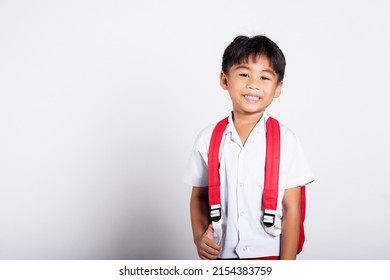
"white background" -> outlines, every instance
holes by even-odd
[[[192,240],[189,212],[190,187],[182,182],[183,169],[197,134],[203,127],[226,116],[231,110],[229,97],[219,86],[218,78],[223,50],[238,35],[267,35],[281,47],[288,59],[282,96],[270,107],[270,113],[298,133],[317,180],[308,188],[307,241],[300,259],[390,259],[390,172],[389,98],[390,32],[389,4],[384,1],[221,1],[84,1],[8,1],[0,0],[0,259],[196,259],[197,255]]]

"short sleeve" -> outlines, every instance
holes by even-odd
[[[184,174],[183,179],[184,183],[193,186],[205,187],[208,186],[208,151],[209,143],[214,125],[210,125],[201,131],[198,135],[196,139],[190,155],[184,170]]]
[[[307,185],[314,181],[314,176],[310,168],[306,158],[300,141],[298,137],[291,131],[285,131],[284,148],[282,153],[285,158],[284,162],[285,166],[282,167],[284,172],[283,172],[286,176],[284,179],[285,184],[285,188],[290,188]]]

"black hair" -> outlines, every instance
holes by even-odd
[[[235,65],[239,64],[243,62],[247,62],[251,58],[256,58],[257,56],[264,55],[268,58],[270,65],[277,74],[278,76],[278,82],[282,81],[284,77],[286,63],[284,55],[280,48],[271,40],[267,37],[262,35],[258,35],[251,38],[244,36],[240,35],[235,38],[225,50],[223,56],[222,67],[222,71],[227,74],[231,67]]]

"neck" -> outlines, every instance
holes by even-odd
[[[244,114],[234,111],[233,112],[233,118],[235,125],[242,126],[254,125],[261,119],[264,114],[264,112],[262,112],[254,114]]]
[[[245,145],[247,139],[248,139],[249,135],[255,126],[262,117],[263,116],[263,112],[256,114],[241,114],[237,112],[233,111],[233,119],[234,125],[243,145]]]

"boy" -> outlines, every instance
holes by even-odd
[[[200,259],[296,259],[299,235],[300,215],[300,186],[306,185],[313,181],[313,176],[307,164],[299,141],[293,132],[281,124],[280,129],[281,138],[277,217],[281,223],[281,235],[274,236],[267,233],[262,223],[263,211],[261,206],[264,181],[265,149],[265,124],[268,117],[266,110],[273,100],[280,96],[284,78],[285,60],[283,53],[275,43],[265,36],[257,36],[250,38],[238,35],[226,49],[223,55],[222,70],[220,74],[220,86],[230,94],[233,109],[223,136],[219,153],[219,170],[221,185],[221,209],[223,221],[223,234],[221,240],[217,240],[209,217],[207,164],[210,138],[215,125],[211,125],[202,130],[196,140],[186,171],[185,181],[193,186],[190,204],[191,220],[194,240]]]

